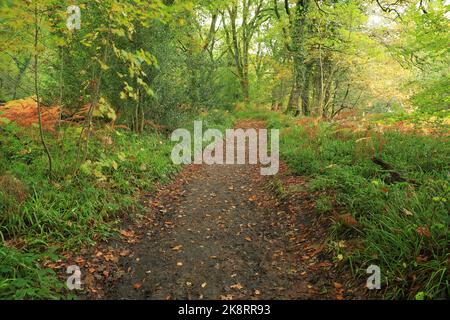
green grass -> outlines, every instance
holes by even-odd
[[[151,192],[156,184],[168,182],[181,167],[173,165],[170,155],[174,144],[167,135],[150,132],[138,135],[125,130],[114,131],[103,129],[97,130],[91,140],[88,159],[77,169],[76,162],[78,150],[76,143],[80,130],[75,127],[65,127],[59,133],[59,137],[48,133],[47,138],[54,161],[53,180],[47,178],[47,159],[37,138],[36,128],[20,129],[10,123],[2,127],[10,134],[1,134],[0,140],[0,299],[48,299],[65,298],[63,287],[51,270],[41,269],[42,261],[48,258],[49,248],[53,248],[52,258],[56,257],[64,251],[75,253],[83,247],[93,245],[98,241],[117,236],[116,230],[121,220],[127,216],[133,217],[142,212],[139,197],[140,191]],[[232,127],[233,117],[216,109],[198,118],[205,121],[205,127],[223,129]],[[186,129],[193,129],[193,118],[185,122]],[[14,248],[20,242],[20,249]]]
[[[16,249],[0,246],[0,299],[60,299],[64,297],[61,292],[63,288],[62,284],[57,280],[56,275],[51,269],[42,269],[39,263],[41,258],[46,257],[52,254],[26,252],[20,251]]]
[[[321,191],[324,195],[317,199],[316,207],[318,214],[330,214],[334,211],[344,214],[350,213],[358,222],[357,227],[348,227],[339,222],[334,222],[330,229],[330,249],[344,256],[344,263],[349,263],[357,278],[367,279],[366,268],[373,263],[381,267],[385,298],[398,299],[413,299],[417,297],[428,299],[448,298],[450,292],[448,280],[449,268],[449,245],[450,175],[450,138],[387,131],[383,134],[379,134],[339,127],[338,123],[319,122],[317,126],[313,124],[296,125],[291,117],[266,110],[244,110],[235,113],[237,118],[262,120],[267,121],[268,127],[281,129],[280,156],[289,166],[292,173],[310,177],[309,191]],[[389,114],[372,117],[372,123],[394,124],[401,121],[422,125],[428,123],[424,115]],[[387,178],[391,175],[370,160],[375,156],[392,165],[404,178],[417,181],[415,183],[389,183]],[[439,132],[448,132],[449,128],[442,120],[446,115],[437,117],[432,126],[439,126]]]
[[[423,292],[426,298],[436,299],[448,296],[448,257],[449,233],[448,229],[450,192],[449,178],[450,162],[450,144],[448,138],[441,138],[394,132],[387,132],[381,135],[373,134],[368,140],[365,132],[355,133],[347,130],[344,134],[330,123],[322,123],[316,128],[311,126],[293,127],[283,131],[280,148],[282,158],[287,162],[294,173],[311,177],[310,187],[312,191],[336,191],[335,200],[341,213],[351,213],[360,224],[352,231],[336,222],[331,231],[334,242],[343,240],[362,244],[362,249],[347,250],[346,258],[357,270],[357,275],[365,277],[365,269],[371,264],[380,265],[388,298],[414,298],[417,293]],[[386,178],[389,174],[371,161],[372,156],[377,156],[393,166],[403,177],[416,180],[417,184],[407,183],[388,184]],[[329,211],[329,200],[319,199],[318,208],[321,212]],[[419,230],[428,230],[429,234],[424,234]]]

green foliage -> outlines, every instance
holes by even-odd
[[[54,256],[51,252],[44,254],[24,253],[12,248],[5,247],[0,245],[0,299],[15,299],[19,300],[24,299],[60,299],[64,297],[61,293],[62,291],[62,284],[57,280],[54,272],[49,269],[43,269],[39,267],[39,258]]]
[[[412,98],[412,102],[423,111],[432,112],[443,110],[448,110],[450,107],[450,95],[448,91],[450,84],[450,50],[448,46],[449,31],[448,28],[449,19],[448,12],[449,5],[445,6],[439,0],[428,3],[426,14],[416,7],[411,7],[405,16],[405,21],[402,26],[402,40],[399,45],[398,50],[416,73],[416,77],[412,83],[415,89],[415,93]]]
[[[77,149],[73,139],[61,141],[61,149],[54,145],[52,150],[55,155],[55,170],[56,182],[47,181],[44,168],[45,160],[38,145],[34,142],[28,146],[27,155],[34,154],[33,158],[26,157],[14,160],[3,167],[1,175],[6,171],[21,181],[32,191],[30,197],[14,215],[8,219],[9,223],[2,224],[0,231],[4,238],[12,236],[17,237],[26,236],[28,244],[47,245],[53,242],[65,243],[64,247],[71,248],[92,242],[100,234],[104,237],[110,235],[111,229],[122,210],[136,202],[138,190],[152,186],[155,181],[165,181],[177,170],[170,162],[171,143],[164,137],[157,134],[138,136],[119,131],[111,134],[108,138],[113,140],[113,147],[106,147],[100,142],[106,140],[102,132],[97,132],[98,138],[93,142],[90,151],[93,157],[81,166],[80,174],[74,177],[71,171],[73,163],[67,159],[76,159]],[[67,128],[63,134],[67,137],[77,134],[71,128]],[[19,155],[23,150],[23,146],[18,145],[18,150],[7,150]]]
[[[35,78],[44,106],[61,106],[63,116],[54,133],[45,133],[54,162],[52,181],[46,171],[47,158],[39,145],[35,128],[19,128],[8,120],[0,119],[0,236],[4,244],[0,249],[0,297],[29,298],[58,298],[60,290],[53,274],[38,267],[49,246],[73,250],[111,236],[124,213],[139,213],[139,193],[167,181],[179,169],[170,162],[171,143],[167,134],[180,127],[192,128],[192,119],[199,116],[208,127],[223,130],[232,127],[235,117],[265,121],[267,128],[282,130],[281,154],[295,173],[310,176],[312,190],[336,190],[335,199],[325,196],[318,201],[318,210],[326,215],[335,203],[351,213],[359,222],[358,230],[348,230],[337,224],[333,230],[336,237],[361,237],[365,249],[349,253],[349,259],[363,266],[373,261],[383,266],[391,287],[390,293],[397,297],[435,298],[443,295],[449,255],[444,251],[448,241],[449,162],[448,133],[450,99],[448,9],[441,1],[427,1],[426,11],[414,1],[397,1],[378,13],[391,18],[400,5],[402,19],[384,20],[372,14],[384,3],[355,0],[337,1],[201,0],[177,1],[155,0],[82,0],[75,2],[82,10],[81,30],[68,30],[66,8],[72,1],[48,0],[0,1],[0,102],[36,95]],[[345,110],[356,109],[378,114],[371,117],[372,124],[391,125],[407,122],[415,128],[436,134],[436,138],[390,132],[368,136],[369,132],[356,132],[328,123],[297,126],[293,117],[268,111],[268,107],[282,111],[285,104],[294,113],[334,119]],[[414,183],[388,184],[390,174],[370,161],[371,156],[380,157]],[[17,250],[5,244],[19,238],[24,248]],[[85,119],[83,129],[76,120]],[[374,17],[383,22],[370,24]],[[418,290],[406,291],[409,284]],[[86,112],[92,106],[92,119]]]
[[[7,205],[11,202],[2,201],[0,211],[2,218],[0,233],[3,239],[20,238],[26,243],[27,252],[17,251],[14,260],[1,261],[2,266],[5,270],[5,280],[0,287],[0,295],[11,298],[50,298],[55,297],[49,286],[54,287],[55,281],[51,273],[38,269],[35,261],[32,267],[28,266],[33,260],[29,260],[34,256],[27,253],[30,249],[42,251],[52,245],[64,250],[78,250],[82,247],[113,235],[115,226],[124,212],[138,213],[139,190],[151,189],[156,181],[164,182],[178,170],[170,161],[170,142],[164,137],[154,134],[138,136],[123,132],[117,132],[113,135],[114,143],[113,148],[108,150],[97,140],[91,146],[92,158],[82,166],[80,174],[73,177],[69,159],[75,159],[77,150],[74,140],[64,140],[60,150],[54,145],[56,181],[51,182],[46,178],[45,167],[45,159],[39,146],[35,141],[28,145],[27,157],[12,159],[7,165],[3,164],[0,176],[5,174],[5,170],[24,183],[32,191],[30,196],[20,207]],[[12,150],[8,143],[7,151],[19,155],[24,148],[19,143],[16,150]],[[24,264],[24,271],[16,272],[20,265]],[[68,128],[64,134],[69,137],[72,129]],[[9,137],[1,137],[2,142]],[[6,196],[2,191],[2,200]],[[11,294],[16,291],[16,295]]]
[[[70,126],[61,128],[59,135],[60,139],[52,140],[51,149],[55,162],[55,169],[53,182],[47,179],[45,168],[46,158],[38,141],[33,138],[34,127],[26,130],[17,128],[12,122],[3,128],[8,134],[0,134],[0,236],[4,241],[10,239],[20,239],[25,248],[18,250],[0,244],[0,267],[4,280],[0,280],[0,297],[11,298],[52,298],[63,297],[57,294],[60,287],[53,273],[48,270],[40,269],[40,261],[49,247],[54,247],[55,255],[64,250],[78,251],[83,247],[113,236],[120,220],[126,216],[132,218],[137,214],[141,214],[140,195],[142,191],[151,191],[157,183],[166,183],[181,168],[172,164],[171,155],[173,145],[168,136],[157,132],[140,134],[136,134],[126,130],[113,130],[106,128],[97,130],[90,146],[89,159],[81,165],[78,173],[74,175],[74,167],[78,150],[76,143],[80,128]],[[227,113],[216,109],[201,116],[206,127],[222,129],[233,127],[233,118]],[[184,124],[188,128],[192,128],[192,118]]]
[[[312,126],[294,127],[284,131],[280,147],[282,157],[290,166],[293,172],[311,177],[310,187],[312,191],[336,191],[335,201],[339,209],[346,213],[350,213],[358,220],[357,233],[349,233],[347,229],[332,227],[337,241],[356,237],[362,244],[362,249],[346,252],[346,257],[359,267],[361,277],[365,275],[364,270],[371,264],[379,265],[387,279],[387,297],[406,298],[413,298],[418,290],[425,291],[428,298],[440,298],[447,294],[448,282],[448,246],[449,232],[447,228],[449,221],[448,212],[449,208],[450,188],[448,173],[450,169],[450,145],[447,138],[441,138],[394,132],[387,132],[381,136],[373,135],[370,139],[373,144],[362,148],[361,144],[369,144],[368,140],[361,140],[361,134],[349,132],[349,134],[336,136],[336,128],[327,124],[320,124],[318,128]],[[371,162],[371,156],[377,156],[391,165],[404,177],[416,181],[416,184],[408,183],[387,183],[390,174]],[[325,198],[318,201],[317,206],[321,212],[329,211],[330,200]],[[412,284],[415,289],[410,291]]]

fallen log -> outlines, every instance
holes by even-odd
[[[403,183],[405,183],[404,182],[413,184],[414,185],[418,186],[420,184],[415,180],[411,179],[403,178],[400,173],[396,172],[392,165],[391,165],[387,163],[381,159],[373,156],[372,161],[379,166],[385,171],[389,172],[390,176],[389,178],[384,181],[388,184]]]

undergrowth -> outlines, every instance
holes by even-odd
[[[341,214],[351,213],[358,223],[351,231],[337,221],[333,228],[333,236],[338,240],[360,241],[363,245],[361,249],[352,250],[350,245],[346,259],[359,267],[359,275],[365,277],[365,269],[372,264],[379,265],[383,271],[384,286],[387,290],[387,297],[398,298],[414,298],[417,294],[424,295],[428,298],[441,298],[448,293],[448,235],[450,189],[448,172],[450,168],[450,145],[448,139],[390,132],[379,135],[367,133],[348,133],[344,136],[339,135],[339,129],[329,124],[323,123],[317,127],[295,127],[282,136],[281,149],[282,156],[296,174],[313,177],[310,186],[312,191],[336,190],[335,201]],[[381,168],[372,161],[373,156],[379,158],[387,163],[408,182],[394,182],[390,181],[391,173]]]
[[[47,160],[37,136],[36,128],[20,128],[11,123],[2,126],[0,143],[0,299],[49,299],[68,298],[52,270],[42,268],[42,260],[57,259],[65,251],[76,252],[82,248],[117,235],[116,229],[122,218],[141,213],[140,193],[152,191],[158,183],[167,183],[180,168],[172,163],[171,156],[173,144],[167,134],[149,132],[138,135],[125,130],[97,129],[89,145],[88,158],[84,161],[78,152],[77,140],[81,129],[76,126],[63,127],[56,133],[47,133],[54,162],[53,178],[49,179],[47,175]],[[221,129],[232,126],[232,117],[220,111],[212,111],[201,116],[206,126]],[[192,129],[193,119],[187,119],[185,128]],[[77,159],[81,160],[81,165],[77,165]]]
[[[306,121],[303,125],[294,125],[292,120],[270,112],[256,112],[256,116],[271,123],[283,121],[276,127],[281,128],[280,155],[294,174],[311,177],[309,187],[311,191],[329,192],[330,196],[317,200],[317,213],[329,214],[335,221],[330,230],[331,243],[339,243],[345,261],[350,263],[357,277],[367,278],[366,270],[371,264],[381,266],[385,298],[436,299],[448,297],[449,248],[450,155],[449,137],[426,136],[413,133],[404,133],[388,130],[383,133],[378,133],[355,126],[342,128],[339,123]],[[350,213],[358,224],[349,227],[335,218]],[[391,166],[392,170],[388,171],[373,162],[373,158],[378,158]],[[392,181],[393,171],[406,181]],[[253,118],[251,111],[241,116]]]

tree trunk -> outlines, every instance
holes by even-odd
[[[311,83],[310,78],[311,76],[309,71],[308,71],[305,76],[303,89],[301,94],[302,102],[302,111],[304,116],[309,116],[310,114],[310,95]]]
[[[304,90],[306,70],[305,63],[305,39],[308,28],[307,19],[307,15],[311,2],[310,0],[299,0],[297,2],[295,15],[292,26],[292,34],[293,44],[292,49],[294,64],[294,85],[290,100],[290,108],[288,105],[288,111],[292,107],[292,103],[298,105],[298,100],[301,94]],[[297,106],[296,113],[300,112]]]
[[[287,112],[285,113],[298,115],[299,113],[299,109],[300,91],[295,81],[294,82],[292,86],[288,104],[288,106],[286,111]]]

